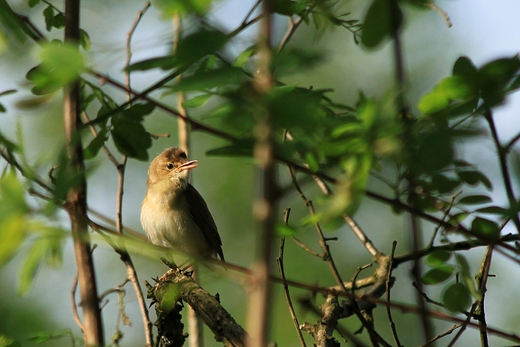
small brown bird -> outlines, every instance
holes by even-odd
[[[151,242],[156,245],[171,248],[187,254],[195,258],[219,257],[224,260],[221,239],[214,221],[205,201],[195,188],[189,182],[189,170],[198,167],[198,160],[192,160],[188,161],[186,153],[179,148],[168,148],[151,161],[148,172],[147,191],[143,201],[140,218],[142,226]]]

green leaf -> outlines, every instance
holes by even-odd
[[[298,233],[298,229],[295,227],[290,225],[284,224],[278,224],[276,228],[276,232],[277,236],[282,237],[292,236],[297,234]]]
[[[488,207],[480,208],[474,211],[480,213],[492,214],[496,214],[504,216],[507,216],[511,214],[510,210],[502,207],[496,206],[490,206]]]
[[[202,94],[197,96],[190,99],[184,101],[182,105],[186,108],[196,108],[201,106],[205,104],[210,97],[211,99],[212,94]]]
[[[151,147],[152,143],[151,137],[142,124],[135,120],[128,117],[123,117],[121,114],[113,117],[112,123],[113,127],[111,131],[112,138],[118,150],[123,154],[136,159],[144,161],[148,160],[148,154],[147,149]]]
[[[485,219],[480,217],[476,217],[473,221],[471,227],[471,231],[477,235],[483,236],[488,239],[496,241],[500,238],[500,228],[497,223],[493,221]]]
[[[53,26],[54,12],[54,10],[52,6],[47,6],[43,12],[43,15],[45,20],[46,26],[46,30],[50,32]]]
[[[310,151],[309,151],[305,153],[305,160],[307,164],[310,171],[315,172],[319,169],[319,164],[318,159],[315,154]]]
[[[40,95],[51,93],[78,79],[85,66],[85,62],[83,57],[76,48],[75,46],[67,44],[59,44],[52,43],[44,46],[41,53],[42,63],[28,72],[26,78],[34,83],[33,94]]]
[[[426,272],[421,278],[421,282],[427,285],[439,284],[449,279],[454,274],[455,270],[454,266],[448,265],[442,265]]]
[[[85,149],[84,152],[84,156],[87,161],[96,157],[103,145],[107,139],[108,130],[104,127],[102,130],[98,132],[98,134]]]
[[[461,283],[456,283],[449,286],[444,292],[442,300],[444,305],[449,311],[454,312],[458,312],[465,311],[469,306],[471,302],[471,297],[469,292],[467,288]]]
[[[473,170],[462,170],[457,172],[457,174],[460,179],[466,183],[471,186],[474,186],[480,183],[485,184],[483,185],[487,188],[491,190],[492,189],[492,185],[490,181],[484,174],[479,171]]]
[[[44,238],[39,238],[32,246],[29,251],[22,266],[20,277],[20,282],[18,290],[19,294],[23,295],[27,293],[31,286],[44,257],[46,250],[46,243]]]
[[[194,14],[202,16],[208,12],[214,0],[153,0],[151,4],[161,12],[164,19],[171,18],[178,15],[183,16],[190,14]]]
[[[466,212],[461,212],[451,216],[448,221],[449,224],[456,226],[470,215]]]
[[[17,13],[13,11],[9,5],[6,0],[0,0],[0,23],[2,23],[2,29],[6,31],[10,34],[14,36],[19,42],[25,42],[26,38],[26,34],[32,32],[32,31],[24,21],[20,17]]]
[[[245,156],[250,157],[253,155],[253,151],[254,141],[243,140],[243,141],[237,142],[231,145],[226,146],[213,149],[206,152],[206,155],[211,156]]]
[[[233,63],[233,66],[241,68],[245,67],[250,58],[255,52],[255,46],[251,46],[247,48],[247,49],[240,53]]]
[[[182,39],[178,44],[175,56],[178,66],[187,67],[198,61],[207,55],[212,54],[218,51],[226,44],[230,37],[222,32],[214,30],[207,30],[203,29],[188,36]]]
[[[403,17],[402,13],[397,1],[377,0],[373,0],[366,14],[361,35],[361,41],[364,46],[368,48],[374,48],[380,44],[385,38],[393,36],[395,32],[397,32],[402,25]]]
[[[436,267],[444,265],[451,257],[452,253],[447,251],[436,251],[426,257],[426,263],[432,267]]]
[[[453,75],[464,76],[473,76],[477,73],[477,69],[473,64],[470,59],[464,56],[460,56],[457,60],[454,65],[453,70]]]
[[[52,26],[58,29],[61,29],[65,27],[66,22],[66,18],[64,14],[63,13],[59,13],[55,15],[52,21]]]
[[[460,204],[470,205],[479,204],[483,204],[492,202],[492,200],[490,197],[483,195],[474,195],[470,196],[467,196],[462,198],[457,202]]]
[[[28,0],[28,4],[30,8],[33,8],[39,4],[41,0]]]
[[[173,55],[170,55],[162,57],[149,59],[132,64],[125,69],[127,72],[136,71],[145,71],[150,69],[159,68],[166,70],[171,69],[175,67],[177,61]]]
[[[122,111],[122,114],[124,118],[126,118],[134,120],[139,122],[143,120],[144,116],[148,115],[153,112],[154,108],[155,110],[155,105],[151,103],[147,103],[141,104],[142,103],[137,103],[126,109]]]
[[[21,345],[18,341],[11,339],[4,335],[0,334],[0,347],[21,347]]]
[[[431,186],[434,190],[435,189],[439,191],[439,193],[445,194],[451,192],[457,188],[461,185],[461,182],[455,179],[452,179],[444,175],[440,174],[434,174],[432,177]]]
[[[85,51],[89,51],[91,47],[91,42],[89,34],[84,30],[82,29],[80,29],[80,45]]]
[[[480,301],[482,297],[476,288],[475,283],[471,274],[469,264],[464,256],[460,254],[456,254],[456,258],[460,273],[462,279],[464,284],[474,298]]]
[[[188,77],[184,77],[176,84],[171,89],[176,92],[179,91],[207,90],[216,87],[223,87],[223,86],[240,84],[244,81],[246,77],[242,70],[242,69],[234,67],[224,67],[218,69],[198,72]]]

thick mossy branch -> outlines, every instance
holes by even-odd
[[[197,284],[192,278],[190,273],[176,269],[170,270],[158,280],[154,287],[149,286],[149,296],[159,309],[157,310],[158,320],[161,324],[164,332],[165,325],[171,324],[174,325],[179,324],[175,321],[168,322],[169,317],[168,314],[178,305],[178,301],[181,300],[191,306],[197,315],[210,330],[214,333],[216,341],[222,342],[227,347],[240,347],[245,345],[246,332],[221,305],[217,296],[211,295]]]

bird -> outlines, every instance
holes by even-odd
[[[152,244],[176,250],[194,259],[204,259],[218,256],[221,260],[225,262],[222,246],[222,242],[215,222],[204,199],[200,194],[189,182],[189,172],[200,165],[197,160],[188,160],[186,152],[176,146],[166,149],[152,160],[148,169],[147,190],[142,203],[140,218],[142,226]]]

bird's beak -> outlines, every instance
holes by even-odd
[[[181,172],[179,171],[190,170],[199,166],[198,161],[196,160],[193,160],[186,162],[181,165],[177,167],[176,171]]]

